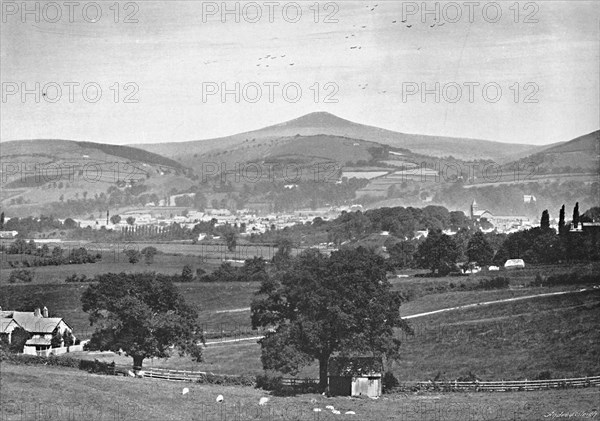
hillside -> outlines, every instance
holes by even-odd
[[[355,123],[325,112],[315,112],[283,123],[248,132],[222,138],[183,142],[173,142],[157,144],[140,144],[135,146],[139,148],[166,156],[181,162],[190,154],[202,154],[217,150],[224,150],[248,141],[261,143],[277,141],[282,138],[292,137],[297,135],[304,136],[325,135],[351,138],[380,143],[394,147],[408,149],[415,153],[438,157],[451,156],[464,160],[481,159],[491,159],[499,162],[503,162],[519,158],[538,151],[541,147],[532,145],[518,144],[510,144],[510,148],[504,143],[476,139],[454,138],[447,137],[407,134]]]
[[[56,139],[36,139],[32,140],[10,141],[2,143],[2,157],[8,161],[15,159],[37,157],[41,158],[40,162],[50,162],[43,159],[46,158],[58,160],[63,159],[72,159],[79,161],[92,162],[96,161],[101,162],[109,159],[134,162],[159,165],[175,168],[181,168],[180,164],[167,158],[145,150],[133,147],[81,141],[75,141]]]
[[[578,137],[567,142],[551,146],[541,151],[519,160],[511,165],[516,165],[517,162],[522,164],[533,162],[545,173],[589,172],[593,171],[598,172],[600,161],[600,130]]]
[[[70,199],[81,200],[89,200],[106,193],[108,188],[123,188],[135,186],[138,192],[151,191],[160,195],[164,194],[175,184],[180,186],[187,170],[180,164],[168,158],[143,150],[132,147],[55,139],[37,139],[2,143],[1,154],[3,163],[2,172],[2,191],[0,195],[0,204],[26,214],[36,213],[50,203],[66,202]]]

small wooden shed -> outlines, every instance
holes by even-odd
[[[328,368],[328,375],[329,391],[331,395],[346,396],[360,396],[377,397],[382,394],[382,383],[383,363],[381,358],[373,357],[333,357],[329,359]]]

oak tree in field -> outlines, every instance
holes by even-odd
[[[492,247],[482,232],[478,231],[471,238],[468,243],[467,250],[467,254],[469,262],[476,262],[481,265],[487,265],[491,263],[494,256],[494,251]]]
[[[384,259],[365,249],[335,251],[328,258],[312,248],[291,259],[289,265],[272,277],[264,280],[251,307],[252,327],[267,327],[271,329],[260,342],[262,350],[261,360],[264,368],[297,375],[300,368],[316,360],[319,364],[320,389],[324,390],[327,385],[328,360],[333,355],[370,354],[395,358],[399,356],[400,341],[395,333],[396,327],[410,332],[408,325],[399,315],[400,295],[392,290],[386,276]]]
[[[432,273],[447,274],[452,268],[456,262],[459,255],[459,250],[453,238],[445,234],[440,230],[430,230],[427,237],[419,246],[415,256],[415,260],[421,268],[430,268]]]
[[[81,297],[83,310],[89,314],[90,324],[97,327],[89,343],[90,349],[94,350],[118,352],[120,349],[133,358],[134,369],[140,369],[144,359],[154,357],[163,358],[171,355],[171,346],[178,350],[180,355],[189,354],[197,361],[201,361],[204,338],[196,310],[187,304],[175,285],[170,281],[153,273],[131,274],[111,274],[101,275],[98,283],[89,286]]]

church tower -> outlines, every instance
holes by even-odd
[[[470,217],[472,220],[476,218],[475,215],[479,209],[477,204],[475,200],[474,199],[470,207]]]

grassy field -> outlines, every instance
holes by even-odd
[[[206,385],[88,374],[80,370],[41,366],[20,366],[1,364],[2,391],[0,402],[2,420],[11,421],[15,420],[74,421],[84,420],[153,421],[183,420],[196,421],[239,420],[287,420],[326,421],[335,419],[369,421],[429,420],[434,421],[494,420],[533,421],[548,419],[549,414],[598,411],[600,401],[599,389],[595,388],[517,393],[474,393],[386,395],[377,400],[361,398],[327,397],[312,394],[289,397],[270,396],[267,405],[258,406],[259,399],[267,395],[263,391],[249,387]],[[334,415],[326,409],[329,404],[341,411],[341,415]],[[218,404],[215,400],[218,395],[223,395],[224,401]],[[182,387],[190,388],[188,394],[182,395]],[[356,415],[343,415],[347,411],[353,411]],[[322,409],[320,413],[313,412],[314,407]]]
[[[600,374],[600,352],[594,343],[600,343],[598,324],[600,317],[600,289],[587,292],[483,306],[433,315],[410,320],[416,331],[415,337],[403,337],[402,359],[389,367],[401,380],[425,380],[439,375],[453,379],[471,372],[485,380],[533,378],[543,371],[550,371],[553,377]],[[404,303],[401,308],[402,316],[461,305],[566,290],[578,290],[581,286],[559,287],[519,287],[529,283],[537,273],[566,272],[564,266],[528,269],[511,278],[511,288],[491,291],[447,289],[448,284],[462,282],[474,285],[487,276],[479,274],[463,278],[400,278],[393,280],[394,289],[413,288],[418,292],[413,300]],[[248,308],[259,285],[255,283],[186,283],[177,285],[188,301],[200,308],[200,319],[210,341],[222,331],[242,331],[247,335],[252,335]],[[0,305],[5,309],[14,308],[27,300],[41,302],[49,308],[50,313],[63,317],[74,327],[75,335],[82,339],[89,338],[94,328],[89,327],[88,316],[81,311],[80,297],[88,284],[56,284],[6,285],[0,286]],[[165,360],[146,360],[145,364],[157,367],[206,371],[224,374],[261,374],[260,348],[256,343],[245,342],[241,344],[212,345],[205,350],[205,363],[197,364],[186,358],[175,357]],[[106,354],[89,354],[84,358],[97,358],[129,365],[131,359]],[[316,366],[310,366],[299,377],[317,377]],[[577,270],[591,270],[584,266]]]
[[[96,243],[83,242],[59,244],[64,250],[65,258],[70,249],[83,247],[93,254],[100,253],[103,258],[96,263],[90,264],[78,264],[54,266],[33,266],[29,268],[34,274],[34,279],[32,283],[46,284],[63,282],[65,278],[75,273],[92,277],[97,274],[109,272],[127,272],[154,271],[167,274],[175,274],[180,273],[184,265],[188,265],[195,269],[200,268],[210,272],[215,269],[224,261],[231,261],[239,263],[248,258],[256,256],[270,260],[276,251],[274,247],[241,242],[234,251],[229,251],[225,244],[217,244],[213,241],[209,243],[200,243],[196,244],[167,242],[168,243],[142,242]],[[12,269],[10,262],[32,261],[37,258],[27,255],[11,255],[0,251],[0,284],[6,284]],[[140,251],[147,246],[153,246],[159,251],[152,264],[146,264],[142,255],[139,262],[135,264],[129,263],[128,258],[122,251],[132,249]],[[298,254],[302,249],[292,249],[292,255]],[[51,251],[56,244],[50,244]]]
[[[200,311],[200,320],[206,328],[231,330],[237,327],[250,328],[249,312],[216,313],[217,311],[249,307],[254,293],[260,286],[256,283],[189,283],[177,284],[185,298],[192,304],[197,305]],[[88,338],[92,331],[89,326],[88,315],[82,311],[80,297],[88,285],[84,283],[43,284],[31,285],[27,284],[1,285],[0,290],[0,306],[5,309],[15,308],[24,302],[39,302],[48,307],[51,315],[61,315],[74,329],[75,335],[83,339]]]
[[[452,379],[472,373],[484,380],[509,379],[533,379],[544,371],[550,371],[552,378],[600,375],[600,330],[597,325],[600,318],[600,289],[588,292],[489,305],[463,310],[442,313],[411,320],[416,335],[403,337],[402,359],[391,368],[400,379],[433,379],[439,372],[442,378]]]
[[[128,273],[149,271],[153,271],[168,274],[180,274],[184,265],[189,265],[193,268],[207,268],[207,263],[194,256],[182,256],[163,254],[155,255],[153,264],[148,264],[144,263],[143,256],[138,263],[134,264],[129,263],[125,254],[115,255],[111,253],[105,253],[102,260],[95,263],[62,265],[58,266],[43,266],[26,268],[34,273],[34,278],[31,284],[55,284],[64,282],[65,278],[75,274],[93,277],[98,274],[113,272],[119,273],[124,272]],[[6,285],[12,269],[3,264],[0,274],[0,284]]]
[[[399,335],[402,341],[400,361],[388,363],[388,367],[401,381],[434,379],[438,372],[443,379],[455,379],[471,372],[483,380],[520,379],[533,379],[544,371],[550,371],[552,378],[600,375],[600,330],[596,328],[600,319],[600,290],[587,292],[498,304],[448,312],[409,320],[415,332],[414,336]],[[146,360],[143,365],[151,367],[198,371],[209,371],[221,374],[235,374],[256,375],[262,373],[260,358],[260,347],[255,341],[209,345],[205,350],[203,363],[195,363],[190,358],[177,356],[164,360]],[[69,354],[74,357],[100,360],[125,365],[131,365],[131,358],[110,353],[95,353]],[[298,377],[317,378],[319,368],[314,364],[303,369]]]

